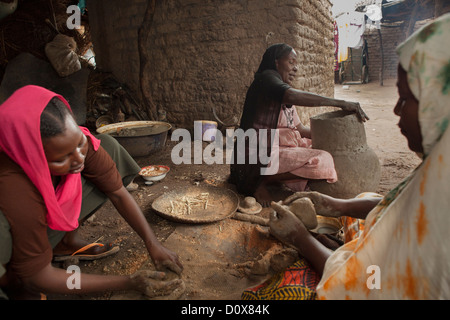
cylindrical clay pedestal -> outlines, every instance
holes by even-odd
[[[381,171],[379,159],[375,153],[367,144],[366,135],[364,125],[357,117],[356,114],[343,111],[336,111],[319,115],[311,118],[311,135],[313,148],[328,151],[333,157],[338,178],[338,182],[330,184],[325,181],[310,181],[309,183],[311,190],[320,192],[338,198],[352,198],[363,192],[376,192],[380,181]]]

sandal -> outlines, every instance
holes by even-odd
[[[67,260],[75,257],[79,259],[79,260],[83,260],[87,261],[99,259],[104,258],[111,255],[116,253],[119,251],[119,247],[113,247],[112,244],[106,245],[99,243],[91,243],[81,248],[70,255],[58,255],[54,256],[53,261],[58,262],[66,261]],[[99,254],[84,254],[82,253],[86,251],[89,249],[95,246],[106,247],[107,250]]]
[[[133,182],[131,182],[127,187],[126,185],[126,189],[130,192],[133,192],[138,190],[139,186],[137,183]]]

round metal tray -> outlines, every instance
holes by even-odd
[[[153,201],[152,208],[156,213],[163,217],[176,222],[189,223],[193,224],[208,223],[219,221],[228,218],[234,214],[238,208],[239,200],[238,196],[232,191],[224,188],[209,186],[195,186],[184,189],[174,190],[163,194]]]

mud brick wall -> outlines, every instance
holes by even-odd
[[[381,29],[380,28],[383,47],[384,61],[384,72],[383,79],[388,79],[397,78],[398,56],[396,52],[396,47],[406,40],[405,23],[398,23],[396,24],[382,24]],[[382,57],[380,47],[379,33],[375,27],[368,27],[366,30],[364,35],[368,42],[369,58],[369,81],[380,81],[381,59]],[[414,32],[430,21],[431,20],[424,20],[420,21],[417,21],[414,28]]]
[[[228,123],[240,118],[246,91],[251,82],[265,50],[271,44],[282,42],[292,45],[298,53],[300,68],[294,87],[327,96],[334,96],[333,46],[333,23],[331,15],[331,3],[327,0],[171,0],[157,1],[152,26],[148,29],[145,55],[150,63],[144,70],[146,81],[155,106],[166,111],[168,121],[176,127],[193,127],[193,120],[215,120],[212,111],[213,105],[220,119]],[[124,1],[114,0],[90,0],[88,4],[90,21],[97,64],[100,69],[111,72],[134,91],[139,94],[139,70],[138,31],[143,21],[147,3],[143,0]],[[322,108],[300,108],[302,121],[309,126],[309,116],[326,111]]]
[[[383,45],[384,63],[384,70],[383,79],[389,79],[396,78],[397,76],[398,57],[395,51],[396,47],[405,39],[403,28],[399,26],[382,26],[380,30],[381,32],[381,37]],[[369,81],[380,81],[381,62],[382,57],[380,47],[380,40],[379,34],[376,28],[371,28],[366,30],[365,35],[368,44],[369,56]]]
[[[112,72],[118,80],[128,85],[137,95],[139,92],[139,73],[140,67],[138,45],[138,30],[142,23],[148,0],[116,1],[118,0],[87,0],[87,5],[89,12],[89,22],[91,30],[91,34],[94,47],[96,63],[99,69],[106,72]]]

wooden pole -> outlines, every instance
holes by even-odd
[[[407,38],[413,33],[417,18],[417,14],[419,7],[419,0],[416,0],[410,18],[407,29],[406,30],[406,37],[404,38]]]
[[[379,75],[380,82],[380,86],[383,86],[384,72],[384,56],[383,43],[382,39],[381,26],[380,29],[377,29],[378,34],[379,38],[379,42],[381,57],[380,76]]]

